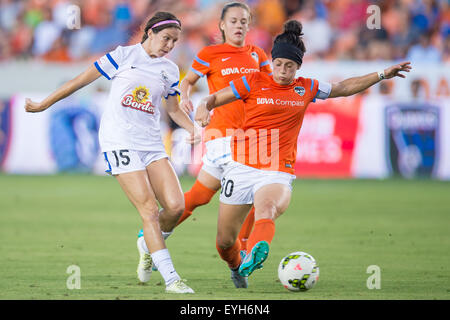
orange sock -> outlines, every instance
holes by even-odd
[[[247,245],[248,239],[253,227],[254,223],[254,215],[255,209],[253,206],[252,208],[248,214],[241,228],[238,238],[240,242],[241,246],[241,250],[247,250]]]
[[[219,254],[222,259],[228,264],[229,268],[234,269],[238,268],[240,264],[241,260],[240,251],[241,250],[240,243],[239,241],[235,241],[235,242],[231,247],[224,249],[219,247],[216,240],[216,247]]]
[[[200,182],[197,179],[191,189],[184,194],[185,202],[185,209],[177,224],[178,225],[188,218],[188,217],[192,215],[193,210],[199,206],[205,205],[210,202],[211,198],[213,197],[216,192],[216,190],[209,189]]]
[[[254,245],[260,241],[266,240],[270,244],[274,236],[275,232],[275,222],[271,219],[259,219],[254,224],[254,229],[250,235],[247,244],[247,249],[249,253],[254,246]]]

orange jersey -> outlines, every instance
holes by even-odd
[[[299,77],[290,85],[285,86],[277,84],[270,75],[259,72],[242,77],[231,82],[230,85],[236,97],[244,102],[245,120],[241,130],[236,130],[232,139],[233,160],[255,168],[276,171],[280,171],[294,174],[294,167],[297,151],[297,141],[305,112],[309,102],[314,101],[318,91],[319,82],[316,80]]]
[[[225,44],[214,45],[203,48],[197,55],[194,60],[190,70],[202,77],[206,75],[210,94],[214,93],[224,88],[229,86],[230,81],[252,73],[262,71],[270,74],[272,72],[270,62],[262,49],[253,45],[247,45],[240,48]],[[234,129],[241,128],[243,123],[243,105],[242,101],[236,101],[215,110],[212,115],[210,124],[206,128],[205,141],[227,136],[226,129]]]

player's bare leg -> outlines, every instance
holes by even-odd
[[[159,222],[159,210],[156,199],[156,196],[151,184],[147,171],[143,170],[118,175],[117,179],[125,193],[132,203],[137,209],[141,216],[143,224],[143,236],[148,253],[140,248],[140,262],[138,268],[138,277],[143,282],[149,281],[152,263],[155,263],[160,271],[166,283],[166,292],[187,293],[193,293],[193,290],[184,284],[175,270],[169,253],[165,245]]]
[[[159,225],[159,210],[155,195],[146,171],[143,170],[116,175],[116,177],[123,190],[131,202],[136,208],[141,216],[143,224],[144,234],[145,241],[150,253],[166,248],[164,241],[162,237]]]
[[[164,158],[151,163],[146,169],[152,186],[158,200],[162,208],[159,214],[159,221],[162,232],[171,232],[176,225],[184,209],[185,204],[184,201],[184,196],[178,178],[171,164],[167,158]]]
[[[184,194],[185,198],[185,209],[177,224],[178,225],[191,216],[194,209],[200,206],[206,205],[221,187],[221,182],[217,178],[210,174],[205,170],[201,169],[195,182],[192,188]],[[254,219],[254,209],[248,215],[242,227],[238,237],[241,244],[241,250],[246,250],[246,242],[253,227]]]
[[[216,247],[222,259],[226,261],[231,271],[231,279],[236,287],[237,288],[247,288],[248,282],[246,277],[242,277],[239,273],[239,268],[242,259],[240,252],[241,251],[240,242],[237,238],[245,218],[252,205],[232,205],[220,203],[217,227]]]
[[[118,181],[128,198],[136,208],[141,216],[143,224],[143,236],[138,238],[137,245],[140,257],[137,271],[138,279],[142,282],[146,282],[150,280],[152,269],[152,260],[151,253],[166,248],[159,225],[159,212],[156,198],[145,170],[141,171],[133,172],[121,174],[116,177]]]

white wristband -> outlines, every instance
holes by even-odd
[[[381,80],[385,79],[385,75],[384,70],[380,71],[377,72],[379,80]]]

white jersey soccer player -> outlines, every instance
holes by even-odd
[[[103,76],[112,82],[106,107],[102,115],[99,134],[100,147],[104,154],[108,171],[116,178],[123,190],[142,218],[144,236],[138,239],[138,246],[140,257],[137,273],[140,281],[147,282],[150,278],[152,263],[157,267],[165,281],[167,293],[193,293],[192,289],[187,286],[175,270],[163,236],[172,231],[184,209],[184,198],[179,181],[165,151],[160,131],[160,111],[162,98],[166,99],[164,106],[169,116],[181,127],[187,130],[191,135],[187,142],[194,143],[199,139],[194,124],[187,114],[180,109],[176,95],[178,94],[179,71],[176,65],[164,57],[172,50],[181,33],[181,22],[170,12],[157,12],[146,24],[141,43],[129,46],[120,46],[103,56],[77,77],[67,82],[45,99],[38,103],[27,98],[25,108],[27,112],[42,112],[58,101],[70,95],[84,86]]]
[[[179,70],[176,64],[164,57],[156,58],[150,58],[140,43],[130,46],[118,47],[95,62],[95,67],[103,76],[112,82],[106,108],[101,119],[99,134],[99,139],[102,152],[125,149],[160,152],[164,152],[164,146],[162,140],[160,126],[160,119],[161,97],[167,98],[178,94]]]

